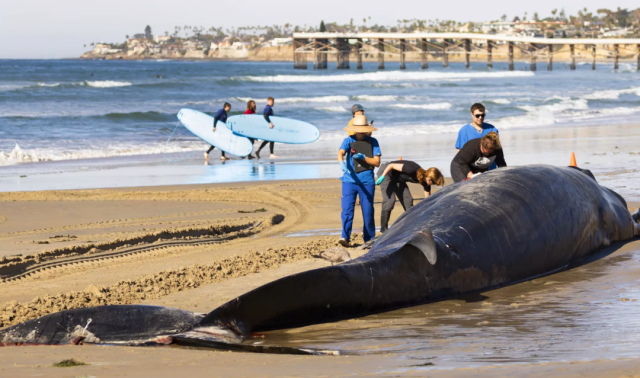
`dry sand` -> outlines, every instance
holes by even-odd
[[[0,327],[60,310],[102,304],[138,303],[170,306],[205,313],[249,290],[280,277],[330,264],[316,256],[328,247],[335,246],[338,237],[322,235],[328,231],[337,233],[340,226],[340,181],[335,179],[247,184],[206,185],[102,190],[0,193],[0,274],[7,278],[0,285]],[[415,364],[396,355],[324,357],[262,355],[173,348],[141,348],[85,346],[57,347],[6,347],[0,354],[0,377],[50,376],[54,377],[169,376],[334,376],[360,374],[388,376],[421,376],[427,375],[448,376],[580,375],[593,376],[634,376],[640,367],[640,360],[596,361],[582,363],[530,364],[474,369],[437,370]],[[57,369],[51,364],[66,358],[76,358],[91,365]],[[423,197],[419,186],[411,186],[416,199]],[[362,227],[361,217],[357,214],[354,228]],[[401,214],[402,208],[397,206],[392,221]],[[353,258],[365,252],[352,249]],[[374,206],[380,214],[380,197]],[[361,237],[355,239],[355,246],[362,242]]]

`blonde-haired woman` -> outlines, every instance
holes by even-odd
[[[380,232],[387,231],[390,216],[395,204],[396,196],[401,203],[405,211],[413,206],[413,198],[407,185],[408,182],[421,184],[423,186],[425,198],[431,195],[431,185],[444,186],[444,178],[441,172],[436,168],[430,168],[426,170],[416,163],[412,161],[404,160],[399,160],[381,165],[376,183],[380,186],[383,199],[381,213],[381,227]]]

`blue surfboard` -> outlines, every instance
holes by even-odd
[[[264,119],[263,115],[238,115],[227,118],[227,126],[234,134],[246,137],[282,143],[295,144],[304,144],[316,141],[319,137],[320,133],[317,127],[309,123],[292,119],[274,116],[269,117],[275,127],[271,129],[269,123]]]
[[[224,126],[224,122],[218,121],[215,133],[213,130],[213,117],[198,111],[184,108],[180,110],[177,116],[183,126],[204,141],[214,146],[227,153],[238,156],[247,156],[253,151],[253,145],[247,138],[232,133],[229,128]]]

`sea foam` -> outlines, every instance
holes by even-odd
[[[241,76],[233,77],[232,79],[244,81],[265,82],[349,82],[374,81],[438,81],[489,78],[516,78],[533,77],[535,73],[528,71],[494,72],[417,72],[389,71],[387,72],[377,72],[358,74],[324,75],[286,75],[264,76]]]

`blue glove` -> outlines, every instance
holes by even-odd
[[[341,170],[345,173],[349,173],[349,170],[345,161],[341,161],[340,163],[341,167]]]
[[[383,176],[382,174],[376,181],[376,185],[380,185],[383,181],[385,178],[384,174]]]
[[[353,158],[359,160],[365,160],[365,155],[361,153],[356,153],[358,154],[353,155]]]

